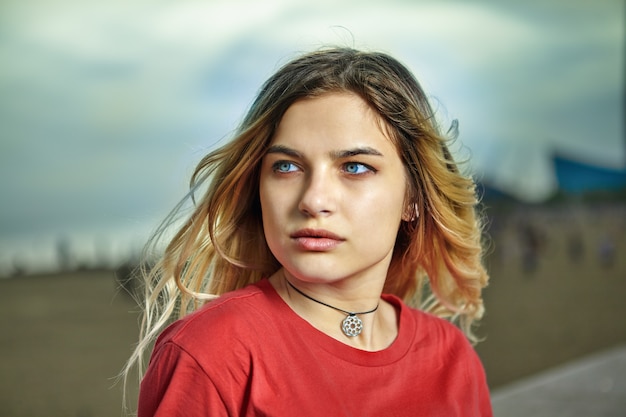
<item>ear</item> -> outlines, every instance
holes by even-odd
[[[418,217],[419,219],[419,212],[418,208],[417,203],[412,203],[407,206],[404,211],[402,216],[402,220],[406,222],[410,222],[415,221]]]

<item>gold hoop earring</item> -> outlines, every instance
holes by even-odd
[[[411,221],[414,221],[418,219],[420,214],[418,208],[417,203],[414,203],[413,207],[413,211],[411,219]]]
[[[407,207],[407,208],[402,218],[404,221],[408,222],[412,222],[419,218],[419,212],[418,208],[417,203],[415,203],[411,206]]]

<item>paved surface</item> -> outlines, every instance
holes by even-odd
[[[613,349],[595,354],[582,359],[497,389],[491,394],[495,417],[626,417],[626,344]]]

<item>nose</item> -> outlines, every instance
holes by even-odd
[[[327,172],[311,172],[308,176],[304,184],[301,197],[298,206],[299,211],[309,217],[327,216],[336,211],[337,197],[337,193],[340,193],[336,180]]]

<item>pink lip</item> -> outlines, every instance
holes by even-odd
[[[308,251],[328,251],[333,249],[342,243],[345,239],[329,231],[321,229],[301,229],[290,235],[300,249]]]

